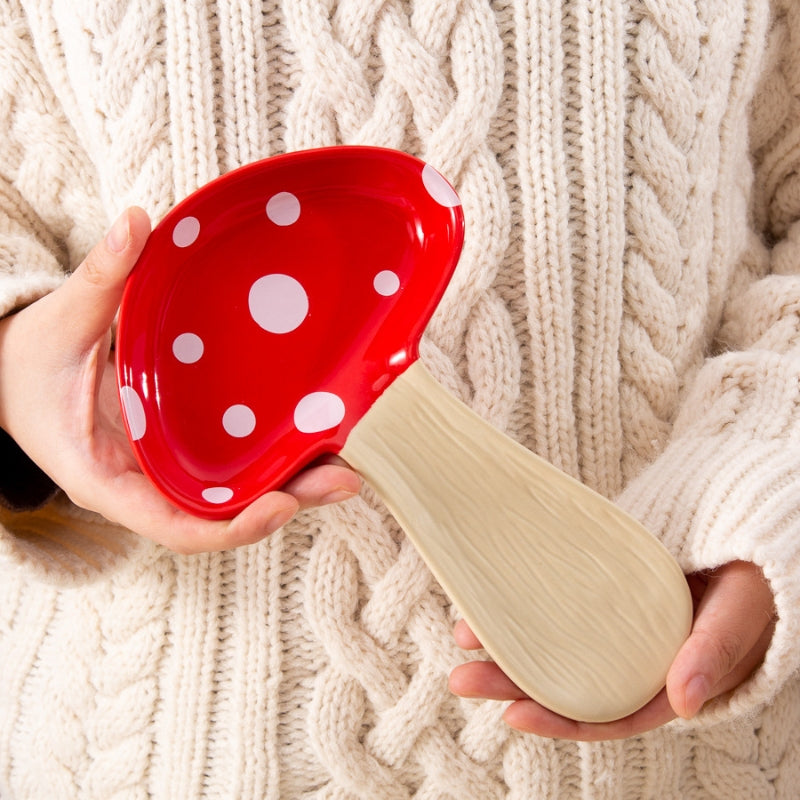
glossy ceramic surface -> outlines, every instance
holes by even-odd
[[[117,372],[123,416],[139,465],[169,499],[191,513],[210,518],[230,517],[263,492],[276,488],[321,454],[339,452],[352,428],[384,390],[418,355],[418,342],[456,266],[465,226],[457,194],[437,171],[417,159],[397,151],[362,147],[337,147],[280,155],[236,170],[203,187],[173,209],[154,230],[128,282],[122,302],[117,335]]]

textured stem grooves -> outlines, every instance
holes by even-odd
[[[491,655],[519,686],[547,707],[572,718],[595,722],[623,717],[642,706],[662,688],[668,667],[689,631],[693,606],[680,568],[660,543],[620,509],[499,432],[446,392],[418,361],[390,386],[351,433],[342,456],[374,486]]]

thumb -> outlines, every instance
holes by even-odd
[[[120,303],[127,278],[141,253],[150,231],[150,220],[145,211],[137,207],[131,207],[122,213],[112,226],[105,238],[94,247],[71,276],[59,290],[65,308],[69,309],[74,342],[78,347],[89,346],[108,331],[113,321]]]
[[[773,600],[769,586],[758,568],[743,562],[732,562],[716,570],[709,577],[708,584],[698,606],[691,634],[677,655],[667,677],[667,693],[674,711],[681,717],[692,718],[707,700],[733,687],[757,666],[759,652],[757,645],[763,638],[769,622]]]

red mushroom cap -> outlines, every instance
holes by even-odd
[[[456,266],[463,238],[463,217],[457,195],[440,174],[426,163],[398,151],[364,147],[337,147],[286,154],[255,163],[222,176],[181,202],[156,226],[127,284],[121,306],[116,345],[119,391],[127,432],[142,469],[173,503],[201,517],[229,518],[261,494],[277,487],[321,454],[339,452],[351,430],[390,383],[418,358],[418,342]]]

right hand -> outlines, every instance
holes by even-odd
[[[272,491],[258,498],[234,518],[226,521],[201,520],[178,509],[165,499],[138,467],[121,419],[111,345],[110,329],[120,302],[126,280],[149,236],[150,222],[144,210],[132,208],[123,213],[104,240],[98,244],[60,288],[13,315],[0,320],[0,424],[18,444],[76,503],[178,552],[191,553],[226,549],[256,542],[288,522],[299,509],[345,499],[359,492],[360,478],[336,459],[299,473],[282,491]]]
[[[733,561],[707,572],[688,576],[696,609],[691,633],[680,649],[666,677],[666,688],[643,707],[625,718],[604,723],[586,723],[568,719],[549,710],[524,694],[494,662],[472,661],[455,668],[450,677],[450,688],[456,695],[514,702],[504,711],[504,720],[514,729],[550,738],[597,741],[625,738],[641,734],[665,724],[678,716],[689,719],[697,714],[705,702],[736,689],[749,678],[762,662],[772,639],[776,621],[773,592],[760,568],[751,562]],[[480,649],[481,643],[462,619],[454,629],[457,645],[470,650]]]

